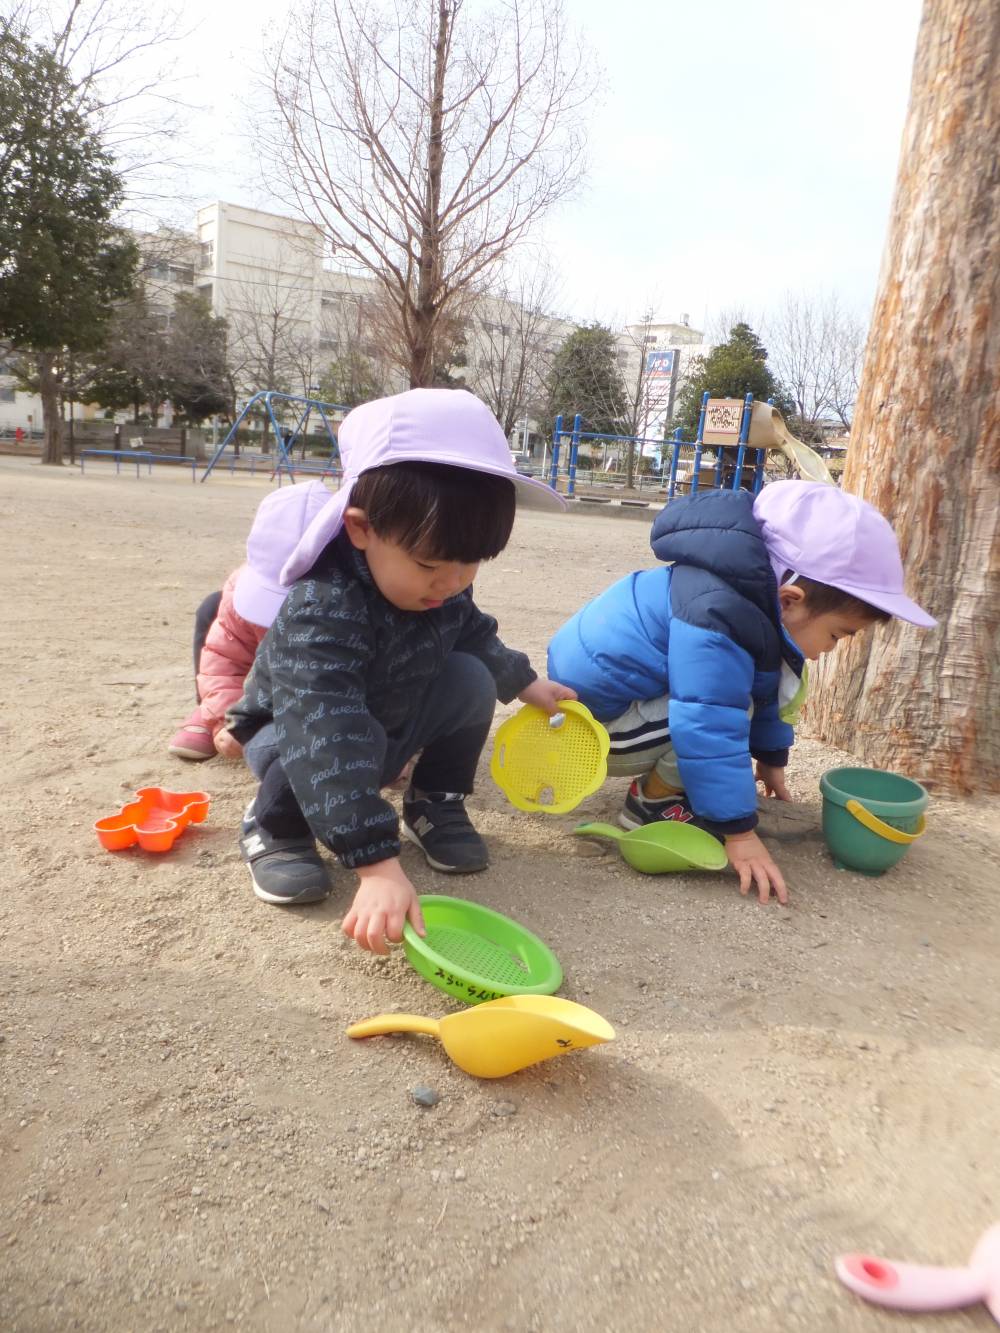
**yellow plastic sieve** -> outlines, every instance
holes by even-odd
[[[584,705],[574,701],[560,703],[560,712],[553,719],[541,709],[528,704],[501,725],[496,734],[491,763],[491,776],[513,805],[522,810],[558,814],[567,813],[601,786],[607,775],[607,761],[610,745],[608,733]]]

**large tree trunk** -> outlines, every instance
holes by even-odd
[[[897,621],[845,646],[825,662],[809,721],[820,735],[859,754],[865,762],[927,779],[939,789],[962,793],[1000,790],[1000,173],[1000,9],[995,0],[925,0],[894,204],[843,485],[874,503],[890,518],[898,535],[910,591],[941,621],[938,630],[924,632]]]
[[[39,384],[39,395],[42,400],[44,439],[42,463],[59,466],[63,465],[63,423],[60,409],[59,388],[59,376],[56,367],[56,354],[51,352],[41,352],[36,355]]]
[[[417,298],[413,324],[414,333],[410,351],[410,388],[430,386],[434,382],[436,367],[435,333],[439,312],[437,303],[441,266],[440,200],[444,158],[443,130],[445,82],[451,18],[451,0],[438,0],[437,32],[435,42],[427,154],[426,188],[421,227]]]

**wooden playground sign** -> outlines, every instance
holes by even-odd
[[[744,408],[743,399],[710,399],[706,405],[703,436],[703,443],[714,445],[737,445],[739,438],[741,421]]]

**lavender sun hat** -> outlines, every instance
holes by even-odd
[[[344,471],[341,488],[314,518],[280,572],[281,581],[286,587],[307,572],[341,528],[354,483],[363,472],[379,466],[404,462],[425,462],[443,464],[506,478],[515,485],[519,503],[552,510],[565,509],[567,502],[544,482],[517,474],[512,460],[509,445],[496,418],[482,401],[466,390],[418,388],[363,404],[352,410],[344,420],[338,439]]]
[[[319,480],[281,488],[265,498],[258,507],[247,542],[247,562],[238,575],[233,594],[233,605],[239,615],[257,626],[270,627],[289,590],[279,580],[280,571],[311,522],[332,497],[330,492]]]
[[[895,535],[887,519],[867,501],[826,483],[792,480],[772,483],[764,487],[754,503],[753,512],[760,526],[779,585],[786,570],[834,587],[911,624],[930,629],[938,623],[905,594],[903,568]]]

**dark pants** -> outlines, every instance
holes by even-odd
[[[423,751],[412,775],[412,785],[426,792],[472,792],[478,760],[487,739],[496,704],[496,685],[482,661],[468,654],[453,652],[448,656],[438,676],[422,696],[401,728],[388,735],[374,717],[370,719],[378,756],[382,786],[394,780],[417,751]],[[274,725],[269,723],[244,746],[244,758],[261,783],[253,806],[258,823],[274,837],[298,837],[311,833],[279,760]]]
[[[223,592],[217,591],[206,597],[198,607],[195,617],[195,629],[193,643],[193,650],[194,670],[196,679],[199,671],[201,652],[205,642],[209,629],[217,616]],[[196,701],[201,702],[196,683]]]

